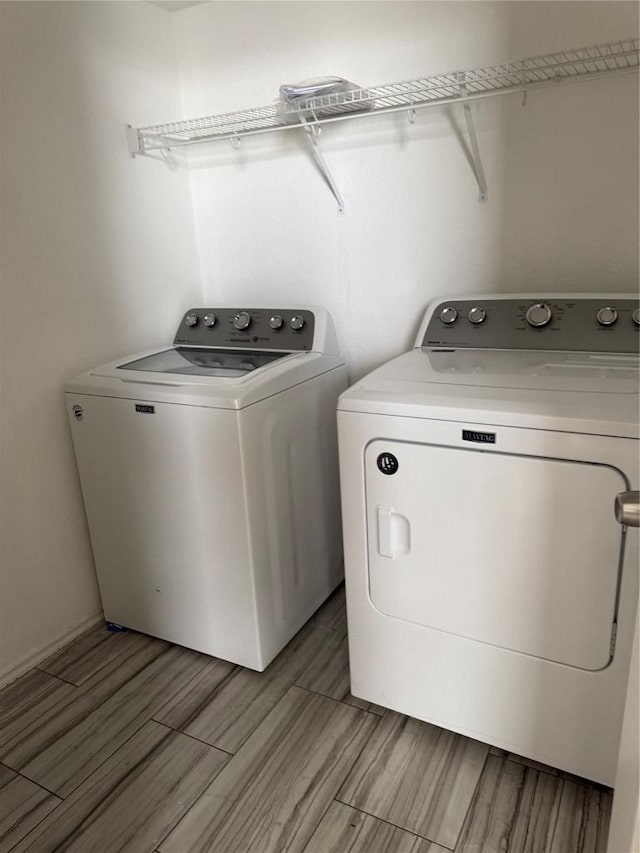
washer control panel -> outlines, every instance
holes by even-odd
[[[296,309],[192,308],[187,311],[182,319],[174,341],[174,345],[186,345],[256,349],[295,350],[311,350],[313,346],[315,319],[312,311]]]
[[[598,297],[555,298],[547,296],[539,299],[523,297],[479,298],[455,299],[437,304],[431,313],[421,345],[425,347],[564,350],[602,352],[637,353],[640,346],[640,308],[637,300],[632,298]]]

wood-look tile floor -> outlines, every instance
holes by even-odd
[[[133,632],[109,633],[103,625],[92,630],[0,693],[0,851],[101,853],[377,853],[605,853],[611,800],[610,790],[357,699],[350,694],[343,590],[339,589],[262,674]]]

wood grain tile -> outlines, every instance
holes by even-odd
[[[311,621],[325,628],[345,634],[347,629],[345,594],[345,588],[343,582],[314,614]]]
[[[61,737],[97,709],[124,685],[170,647],[168,643],[138,634],[136,649],[123,661],[116,659],[85,682],[82,687],[74,687],[42,673],[38,673],[38,677],[64,685],[66,692],[63,699],[52,705],[46,692],[27,708],[27,715],[30,719],[29,725],[22,727],[17,717],[9,727],[10,737],[6,738],[0,750],[3,763],[18,770],[55,743]]]
[[[221,684],[233,673],[242,669],[235,665],[217,658],[211,658],[204,668],[198,672],[182,690],[163,704],[154,714],[155,720],[177,730],[186,730],[189,726],[193,726],[194,730],[198,730],[198,719],[215,700]]]
[[[93,628],[40,665],[37,669],[79,686],[117,658],[123,659],[134,653],[144,636],[131,631],[117,632],[110,632],[104,622]]]
[[[75,687],[49,675],[36,670],[32,670],[0,691],[0,749],[50,709],[75,692]]]
[[[309,662],[319,656],[328,639],[334,636],[334,632],[313,619],[293,639],[264,672],[257,672],[239,667],[215,690],[208,692],[204,683],[194,689],[184,703],[168,703],[154,715],[154,719],[230,753],[235,753],[285,694]]]
[[[341,700],[356,707],[368,711],[382,717],[386,713],[387,709],[372,702],[367,701],[354,696],[350,693]]]
[[[569,772],[520,755],[497,747],[492,746],[489,753],[506,759],[541,771],[550,775],[557,775],[567,779],[572,780],[580,784],[591,784],[590,781]]]
[[[338,802],[333,802],[305,848],[303,853],[452,853],[449,850],[411,833]]]
[[[0,694],[0,853],[117,853],[289,853],[452,853],[532,853],[605,853],[612,792],[565,773],[382,709],[350,695],[343,588],[339,590],[314,616],[265,673],[257,673],[132,632],[104,637],[92,631],[44,664],[50,672],[32,671]],[[167,728],[183,728],[212,746]],[[67,796],[63,803],[37,783]],[[213,747],[236,752],[232,757]]]
[[[558,803],[553,833],[549,847],[549,853],[564,853],[568,850],[584,853],[606,853],[612,802],[612,791],[593,785],[576,782],[561,775],[560,780],[560,797]]]
[[[497,747],[490,747],[490,754],[533,768],[552,775],[558,775],[564,773],[561,770],[526,757]]]
[[[208,662],[208,657],[175,645],[155,659],[101,704],[79,719],[75,718],[71,726],[57,726],[55,734],[34,752],[32,746],[29,759],[24,760],[25,748],[18,765],[15,751],[4,757],[5,763],[57,794],[65,797],[151,717],[158,706],[183,688]]]
[[[344,587],[340,587],[264,672],[260,673],[238,667],[229,670],[230,665],[220,661],[213,663],[194,680],[180,701],[168,703],[154,715],[154,719],[228,752],[235,753],[294,683],[360,708],[382,714],[384,710],[352,697],[349,691],[349,679]]]
[[[611,802],[611,793],[597,786],[580,784],[556,775],[550,775],[535,768],[491,754],[488,759],[457,845],[455,853],[476,853],[507,850],[511,853],[605,853]]]
[[[348,646],[348,640],[346,635],[342,635],[337,631],[331,630],[316,654],[296,679],[296,684],[310,690],[382,716],[386,709],[369,702],[354,697],[350,692],[350,680]]]
[[[176,824],[230,758],[224,753],[153,722],[149,722],[99,768],[16,849],[15,853],[51,853],[63,850],[67,853],[150,853]]]
[[[329,631],[328,638],[295,681],[298,685],[354,706],[381,715],[385,712],[385,708],[355,697],[350,692],[350,682],[345,595],[344,585],[341,585],[331,597],[313,617],[313,623]]]
[[[302,851],[376,723],[375,716],[297,687],[292,687],[159,848],[164,853],[203,853],[208,850],[229,853],[293,853]]]
[[[384,716],[338,795],[341,801],[426,838],[443,846],[453,848],[460,832],[488,753],[489,746],[439,728],[389,711]]]
[[[5,766],[0,764],[0,789],[5,785],[13,778],[17,775],[16,772]]]
[[[514,762],[519,763],[532,768],[537,769],[552,775],[557,775],[563,772],[561,770],[526,757],[497,747],[490,747],[490,754],[498,756]]]
[[[330,630],[326,632],[325,640],[296,680],[298,685],[338,700],[344,700],[350,693],[350,683],[348,649],[347,637],[339,632]]]
[[[0,789],[0,853],[5,853],[13,848],[33,827],[37,825],[61,802],[59,798],[30,781],[16,774],[9,782]]]

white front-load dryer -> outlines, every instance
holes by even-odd
[[[194,308],[182,318],[173,345],[122,359],[84,373],[67,383],[65,396],[100,590],[105,620],[262,671],[343,578],[335,414],[336,398],[346,386],[346,369],[329,315],[322,308],[282,309]]]
[[[414,349],[363,378],[340,397],[338,419],[352,693],[359,697],[602,783],[613,785],[638,597],[638,530],[616,520],[615,501],[629,500],[638,488],[638,302],[629,295],[565,295],[561,296],[493,295],[437,301],[428,307]]]

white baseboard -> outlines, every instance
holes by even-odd
[[[35,667],[64,646],[104,620],[103,611],[98,611],[74,628],[47,645],[29,654],[16,663],[0,668],[0,687],[4,686],[22,675],[29,670]]]

